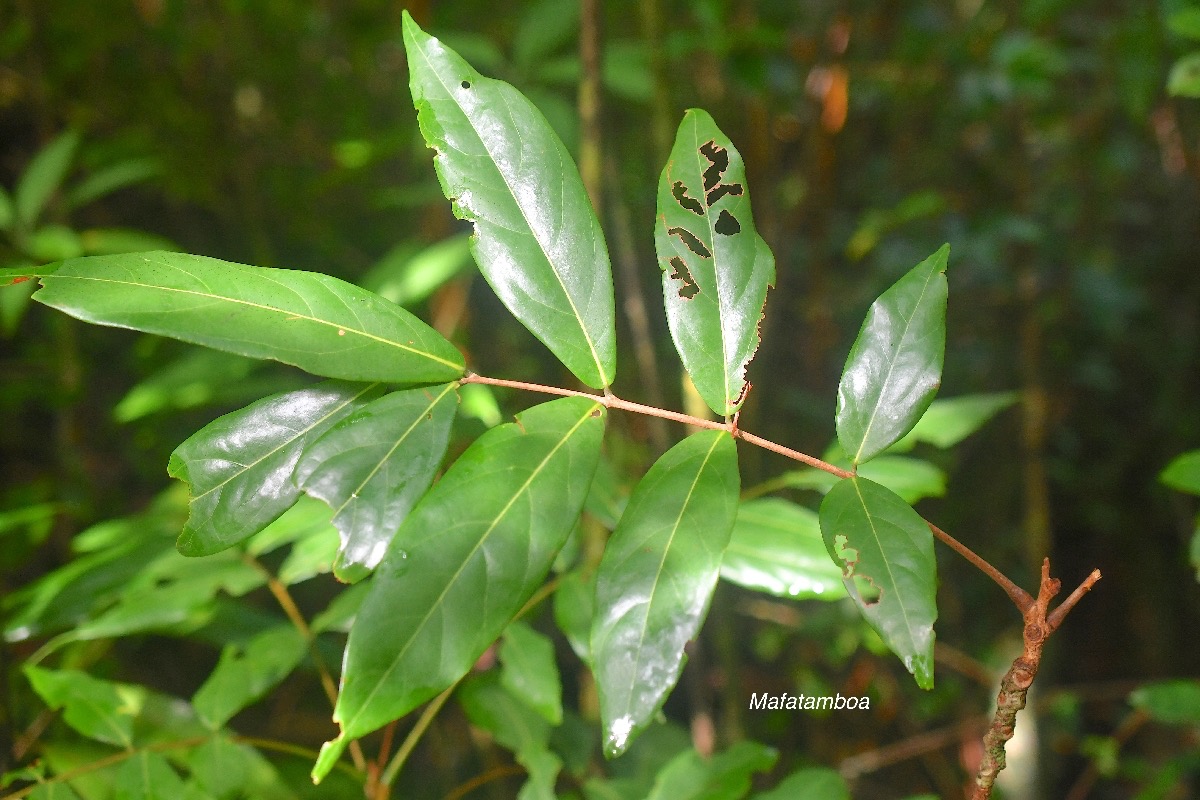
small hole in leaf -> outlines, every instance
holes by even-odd
[[[707,247],[692,233],[681,227],[673,227],[668,229],[668,235],[677,235],[681,239],[691,252],[703,258],[711,258],[711,253]]]
[[[704,209],[701,203],[687,194],[687,189],[682,181],[674,181],[672,188],[672,194],[681,207],[698,215],[704,215]]]
[[[700,146],[699,151],[710,163],[710,167],[706,169],[703,175],[704,188],[706,192],[710,190],[718,184],[729,165],[728,151],[724,148],[720,147],[712,139]]]
[[[733,216],[728,210],[722,210],[714,226],[714,230],[718,233],[727,236],[731,236],[740,233],[741,229],[740,223]]]
[[[690,299],[700,292],[699,288],[693,279],[682,259],[675,257],[669,262],[675,271],[671,273],[669,277],[681,281],[683,285],[678,289],[678,295],[685,299]]]
[[[712,189],[706,196],[706,203],[711,207],[725,195],[738,196],[743,195],[743,189],[742,185],[738,183],[732,184],[721,184]]]
[[[594,418],[599,418],[602,414],[601,408],[597,407],[590,412],[590,416]]]
[[[468,80],[463,80],[460,85],[462,89],[469,89],[471,88],[471,84]]]

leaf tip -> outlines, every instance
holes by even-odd
[[[323,744],[311,773],[311,777],[314,784],[319,784],[330,772],[348,745],[344,732],[336,738]]]

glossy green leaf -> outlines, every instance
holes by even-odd
[[[428,489],[446,451],[457,402],[454,383],[394,392],[371,402],[346,417],[305,448],[295,472],[295,482],[304,492],[327,503],[333,511],[332,521],[342,538],[333,572],[341,581],[354,582],[368,575],[380,562],[391,538],[418,499]]]
[[[1140,687],[1131,693],[1129,699],[1134,708],[1144,711],[1157,721],[1168,724],[1191,725],[1200,726],[1200,681],[1178,679],[1151,683]]]
[[[759,329],[768,290],[775,280],[774,257],[755,228],[742,158],[736,149],[706,112],[692,108],[684,116],[668,161],[659,181],[655,241],[669,326],[675,346],[702,399],[719,415],[731,415],[741,404],[746,384],[745,369],[759,347]]]
[[[599,691],[605,753],[610,757],[619,755],[651,719],[677,681],[684,662],[683,646],[696,635],[707,611],[737,512],[739,481],[736,447],[728,432],[708,430],[693,434],[658,459],[635,489],[621,519],[607,545],[597,575],[595,614],[591,638],[592,665]]]
[[[464,234],[442,240],[414,253],[407,242],[399,245],[383,257],[362,280],[362,286],[399,305],[410,306],[425,299],[471,264],[471,248],[470,237]]]
[[[188,521],[176,544],[184,555],[197,556],[218,552],[259,531],[293,505],[301,493],[292,479],[303,450],[326,430],[364,404],[377,385],[326,382],[310,388],[265,398],[214,421],[186,440],[171,455],[167,473],[187,483],[192,496]]]
[[[845,364],[837,395],[836,423],[838,439],[854,465],[865,462],[898,441],[917,423],[932,401],[940,384],[945,345],[945,321],[947,289],[945,274],[949,249],[948,244],[905,275],[873,302]]]
[[[597,219],[570,154],[532,103],[509,84],[483,77],[445,45],[422,31],[405,13],[404,30],[413,97],[423,138],[436,153],[435,165],[445,195],[454,202],[454,214],[474,223],[473,253],[480,269],[507,308],[584,383],[595,388],[607,387],[614,379],[616,362],[613,284],[607,248]]]
[[[41,214],[50,198],[60,186],[70,167],[80,140],[79,134],[75,131],[68,131],[56,138],[39,151],[23,173],[14,191],[14,205],[16,218],[19,224],[27,228],[32,227]]]
[[[1180,491],[1200,495],[1200,450],[1195,450],[1180,455],[1173,459],[1162,471],[1159,476],[1160,481],[1167,486]]]
[[[754,795],[753,800],[799,800],[851,800],[851,795],[846,783],[836,771],[828,768],[804,768],[792,773],[771,791]]]
[[[513,422],[489,430],[466,451],[413,509],[392,541],[351,631],[345,657],[342,687],[334,715],[347,737],[356,738],[413,709],[459,679],[500,634],[544,579],[578,517],[599,456],[605,416],[602,405],[583,398],[565,398],[527,409]]]
[[[934,623],[936,619],[936,565],[932,534],[926,522],[903,500],[885,487],[863,478],[851,478],[839,482],[826,496],[820,507],[820,528],[828,552],[843,570],[844,584],[862,613],[892,651],[898,655],[922,688],[933,688]],[[878,593],[877,599],[867,600],[857,589],[852,578],[866,580]]]
[[[36,692],[51,709],[64,709],[63,720],[79,733],[89,738],[120,747],[130,747],[133,742],[133,722],[141,706],[145,691],[138,687],[104,681],[75,670],[49,670],[34,666],[25,666],[24,672]]]
[[[1172,95],[1193,98],[1200,98],[1200,52],[1193,52],[1178,59],[1173,66],[1168,76],[1167,85],[1168,92]]]
[[[659,774],[647,800],[740,800],[750,790],[752,774],[771,769],[778,757],[777,751],[756,742],[743,741],[734,744],[727,750],[707,759],[694,750],[689,750],[675,757]]]
[[[517,796],[518,800],[555,800],[554,784],[562,763],[548,748],[551,726],[546,720],[507,689],[494,673],[486,673],[467,680],[458,691],[457,696],[470,721],[478,727],[491,733],[499,744],[513,752],[518,763],[526,768],[529,777]]]
[[[140,750],[124,762],[118,770],[114,788],[114,800],[189,800],[184,783],[164,756],[152,751]]]
[[[779,498],[763,498],[744,502],[739,506],[733,531],[721,565],[721,578],[743,587],[784,597],[836,600],[846,597],[840,568],[831,561],[822,540],[817,514],[806,508]]]
[[[193,704],[200,719],[212,730],[219,730],[242,709],[258,700],[291,673],[307,653],[307,642],[291,624],[267,630],[244,643],[231,643],[224,648],[217,666],[193,696]]]
[[[513,621],[503,635],[498,655],[502,666],[501,681],[504,688],[531,708],[553,725],[562,723],[562,688],[556,663],[553,641],[520,621]]]
[[[330,276],[310,272],[252,267],[181,253],[153,252],[72,259],[39,271],[43,287],[33,298],[88,322],[145,331],[251,357],[274,359],[326,377],[411,384],[441,382],[455,379],[463,373],[463,357],[449,342],[408,312],[367,291]]]

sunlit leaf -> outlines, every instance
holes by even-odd
[[[799,770],[791,774],[770,791],[754,795],[753,800],[829,800],[851,800],[849,789],[840,775],[834,769],[810,767]]]
[[[597,575],[595,614],[591,638],[592,665],[598,685],[606,755],[618,756],[648,723],[677,681],[684,662],[683,646],[696,635],[705,617],[736,514],[739,485],[736,446],[728,432],[710,430],[693,434],[660,457],[637,486],[606,548]]]
[[[817,514],[806,508],[779,498],[764,498],[744,502],[740,505],[732,534],[721,565],[721,578],[744,587],[784,597],[836,600],[846,597],[840,568],[831,561],[822,539]]]
[[[489,430],[468,448],[411,512],[393,539],[350,634],[335,717],[345,734],[313,771],[319,779],[348,738],[358,737],[407,712],[459,679],[496,639],[544,579],[578,517],[599,456],[605,414],[601,404],[582,398],[565,398],[530,408],[513,422]]]
[[[145,331],[252,357],[279,360],[318,375],[351,380],[377,380],[408,384],[442,382],[458,378],[463,372],[463,357],[449,342],[408,312],[367,291],[330,276],[310,272],[252,267],[182,253],[152,252],[73,259],[31,272],[42,277],[43,287],[33,298],[88,322]]]
[[[62,134],[40,150],[27,167],[19,180],[14,193],[15,216],[19,224],[25,227],[32,227],[44,209],[50,198],[60,186],[69,169],[80,140],[78,132],[69,131]]]
[[[936,566],[932,534],[926,522],[903,500],[885,487],[863,478],[850,478],[840,482],[829,491],[820,507],[820,527],[827,550],[843,571],[844,584],[860,610],[891,650],[897,654],[922,688],[932,688],[936,582]],[[851,578],[865,580],[879,593],[875,599],[865,599]]]
[[[1169,463],[1162,471],[1159,476],[1160,481],[1171,488],[1188,493],[1200,495],[1200,450],[1194,450],[1178,456]]]
[[[954,446],[979,429],[999,412],[1015,404],[1020,397],[1016,392],[1005,392],[970,395],[934,400],[915,425],[907,434],[888,449],[895,453],[909,449],[917,442],[925,442],[944,449]]]
[[[743,741],[735,744],[725,751],[706,759],[694,750],[687,751],[674,758],[659,774],[647,800],[739,800],[750,790],[752,774],[771,769],[778,757],[776,750],[755,742]]]
[[[741,404],[746,384],[745,369],[759,347],[759,329],[768,290],[775,280],[774,257],[754,226],[742,157],[706,112],[693,108],[684,115],[668,163],[659,180],[655,240],[670,331],[679,354],[698,391],[708,405],[719,415],[731,415]]]
[[[396,530],[417,500],[429,486],[445,452],[457,405],[454,383],[391,393],[371,402],[344,418],[304,449],[295,474],[295,482],[306,493],[327,503],[333,510],[332,521],[342,537],[334,570],[340,580],[354,583],[376,568]]]
[[[294,504],[300,493],[292,478],[304,448],[337,422],[362,406],[376,389],[376,385],[327,382],[310,388],[264,398],[238,411],[222,416],[191,436],[172,453],[167,473],[187,483],[191,491],[190,517],[176,544],[181,553],[191,556],[208,555],[234,544],[262,529]]]
[[[611,384],[615,374],[615,328],[613,286],[607,248],[600,227],[570,154],[532,103],[509,84],[483,77],[444,44],[424,33],[406,13],[403,22],[414,103],[424,140],[436,151],[435,164],[445,195],[453,201],[455,214],[474,223],[473,253],[481,271],[509,310],[583,382],[597,389]]]
[[[562,690],[552,641],[523,622],[513,621],[505,631],[499,651],[499,658],[502,665],[501,682],[506,689],[553,725],[562,723]]]
[[[24,671],[35,691],[51,709],[63,709],[63,719],[75,730],[86,737],[121,747],[130,747],[133,742],[133,722],[139,711],[145,692],[139,687],[99,680],[85,673],[73,670],[51,670],[26,665]]]
[[[465,234],[442,240],[414,253],[407,243],[399,245],[383,257],[362,280],[362,286],[399,305],[409,306],[422,301],[472,263],[470,237]]]
[[[838,439],[854,464],[861,464],[888,448],[915,425],[932,401],[940,384],[945,345],[945,321],[947,289],[945,274],[949,249],[948,244],[908,273],[873,302],[846,362],[837,395],[836,423]]]
[[[1200,52],[1194,52],[1177,59],[1168,76],[1167,85],[1168,92],[1172,95],[1193,98],[1200,98]]]
[[[212,730],[219,730],[243,708],[255,702],[292,672],[307,652],[307,642],[292,625],[281,625],[255,636],[249,642],[228,644],[223,650],[218,665],[193,696],[193,704],[200,719]]]
[[[1179,679],[1152,683],[1139,687],[1130,694],[1130,703],[1136,708],[1146,712],[1157,721],[1168,724],[1189,725],[1200,726],[1200,681]]]

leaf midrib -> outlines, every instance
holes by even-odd
[[[515,503],[521,497],[558,451],[574,436],[576,431],[592,417],[592,412],[601,407],[598,403],[592,405],[562,437],[531,473],[500,511],[493,519],[491,523],[461,562],[457,570],[446,583],[442,591],[413,631],[406,642],[386,669],[377,680],[374,687],[360,705],[360,710],[350,720],[340,722],[343,732],[353,728],[353,724],[371,704],[374,698],[399,664],[408,650],[417,639],[419,634],[442,604],[447,594],[456,584],[465,569]]]
[[[550,257],[546,247],[536,232],[506,175],[500,168],[491,150],[470,116],[459,102],[429,58],[423,46],[416,48],[445,93],[457,107],[484,149],[513,200],[514,204],[521,214],[545,261],[549,266],[574,316],[597,369],[597,374],[603,386],[608,387],[611,383],[611,379],[608,375],[597,352],[588,329],[555,263]],[[475,81],[493,80],[476,75]],[[560,194],[563,185],[560,181]],[[437,43],[435,37],[429,38]]]
[[[194,296],[236,304],[284,315],[291,319],[298,319],[341,330],[430,359],[458,371],[462,371],[462,366],[420,349],[408,346],[354,327],[290,310],[269,305],[213,293],[158,285],[129,280],[116,280],[109,278],[54,273],[42,277],[43,283],[47,280],[78,280],[91,281]],[[168,266],[161,263],[157,266]]]
[[[853,460],[857,465],[867,442],[871,429],[879,415],[879,411],[898,360],[897,355],[903,347],[908,336],[912,321],[923,301],[928,288],[933,279],[940,271],[934,267],[930,272],[921,288],[921,292],[913,306],[912,313],[904,318],[904,328],[899,342],[893,351],[889,360],[888,372],[882,383]]]
[[[858,478],[852,478],[852,483],[857,496],[873,535],[884,565],[887,571],[889,583],[901,611],[910,642],[916,650],[916,638],[913,626],[910,621],[907,607],[902,594],[898,589],[896,580],[892,570],[890,560],[886,557],[880,536],[874,522],[874,518],[860,489]],[[882,588],[880,598],[875,602],[883,602]]]

